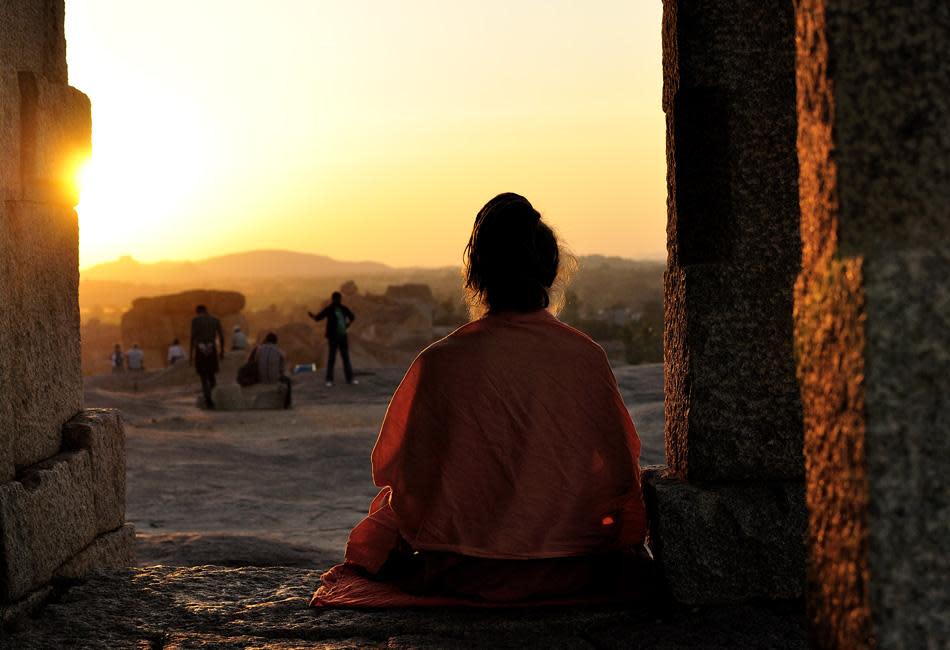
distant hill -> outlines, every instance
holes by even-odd
[[[201,261],[141,263],[128,256],[84,270],[81,274],[82,281],[113,282],[152,285],[204,284],[214,280],[251,278],[258,280],[289,278],[313,278],[384,273],[393,270],[384,264],[365,261],[353,262],[336,260],[326,256],[282,250],[258,250],[213,257]]]

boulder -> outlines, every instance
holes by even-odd
[[[286,391],[284,384],[258,384],[247,387],[242,387],[237,384],[222,384],[215,387],[212,394],[216,410],[222,411],[241,410],[256,410],[283,409]],[[204,397],[200,394],[197,399],[198,408],[205,408]]]
[[[802,597],[805,579],[805,533],[807,521],[803,484],[796,481],[726,485],[695,485],[673,478],[665,478],[655,472],[644,472],[643,485],[649,514],[651,543],[671,593],[678,602],[692,604],[741,602],[759,598],[772,599],[793,599]]]
[[[190,336],[190,326],[197,305],[204,304],[212,314],[220,319],[225,336],[226,348],[230,343],[230,337],[234,324],[246,328],[246,321],[241,313],[245,305],[245,297],[239,291],[194,290],[175,294],[139,298],[133,301],[132,308],[121,317],[122,344],[127,349],[136,342],[145,350],[147,368],[158,368],[164,365],[167,349],[175,337],[179,339],[183,347],[187,348]]]
[[[96,524],[94,490],[89,451],[62,453],[50,460],[32,467],[19,476],[17,480],[0,485],[0,555],[4,560],[0,583],[0,601],[13,602],[49,582],[58,567],[89,544],[96,536]]]
[[[308,610],[307,603],[322,570],[275,567],[226,568],[218,566],[177,567],[154,566],[98,575],[75,586],[33,618],[24,620],[3,639],[17,649],[76,647],[105,648],[160,647],[171,648],[460,648],[691,648],[767,648],[787,650],[808,648],[800,607],[758,603],[706,608],[661,609],[655,602],[648,606],[535,607],[470,610],[445,608],[378,610]]]

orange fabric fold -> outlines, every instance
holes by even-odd
[[[366,518],[353,529],[346,550],[346,562],[371,574],[378,572],[401,539],[414,550],[451,553],[478,558],[529,560],[602,554],[638,545],[644,540],[646,525],[639,475],[640,441],[603,350],[586,336],[564,324],[545,311],[526,313],[490,314],[463,327],[424,350],[413,363],[393,396],[372,455],[373,478],[381,489]],[[326,588],[317,591],[312,604],[355,606],[346,596],[346,575],[357,575],[340,567],[325,576],[333,582],[337,598]],[[389,585],[380,585],[378,606],[396,604]],[[362,592],[360,603],[374,602]]]

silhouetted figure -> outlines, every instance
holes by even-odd
[[[246,334],[241,329],[240,325],[234,325],[232,337],[232,350],[243,350],[247,349],[248,341]]]
[[[166,367],[171,366],[182,360],[186,359],[186,354],[180,344],[180,340],[176,337],[170,346],[169,346],[166,357]]]
[[[354,379],[348,349],[347,329],[355,319],[353,312],[342,304],[342,293],[334,292],[331,297],[331,304],[316,314],[308,311],[308,315],[316,321],[326,320],[326,337],[329,349],[326,376],[326,386],[332,386],[334,379],[334,369],[336,356],[338,349],[341,357],[346,381],[351,385],[360,383]]]
[[[110,356],[111,370],[113,374],[122,373],[125,369],[125,357],[122,351],[120,343],[116,343],[112,353]]]
[[[220,320],[209,313],[204,305],[197,305],[196,310],[196,316],[192,319],[190,341],[189,360],[194,366],[201,380],[203,394],[207,408],[214,409],[212,391],[216,384],[215,376],[219,369],[219,349],[216,342],[220,340],[220,358],[224,358],[224,338]]]
[[[138,343],[134,343],[127,355],[126,359],[128,371],[144,371],[144,353]]]
[[[524,196],[504,194],[493,199],[478,213],[466,251],[466,285],[476,319],[425,349],[412,364],[391,400],[372,454],[372,476],[381,490],[370,506],[370,514],[351,531],[343,563],[325,573],[311,603],[316,606],[377,607],[460,604],[460,600],[500,603],[557,602],[566,604],[606,598],[624,599],[643,586],[637,570],[647,527],[639,471],[640,441],[603,349],[584,334],[559,321],[549,310],[550,293],[565,265],[555,235]]]
[[[291,380],[285,373],[286,358],[284,352],[277,347],[278,338],[275,333],[271,332],[266,335],[263,343],[255,347],[251,354],[255,357],[258,370],[258,382],[264,384],[271,384],[280,383],[284,385],[286,391],[285,395],[284,408],[291,408]]]

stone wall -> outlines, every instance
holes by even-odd
[[[950,637],[950,359],[950,63],[950,6],[940,0],[862,5],[803,0],[797,6],[798,54],[798,146],[804,266],[796,288],[796,341],[804,406],[809,542],[808,605],[814,647],[878,646],[892,648],[944,647]]]
[[[736,601],[753,597],[792,598],[801,594],[804,581],[804,511],[801,401],[796,381],[793,345],[793,286],[800,267],[799,211],[797,186],[794,9],[789,0],[744,0],[726,3],[709,0],[665,0],[663,22],[664,110],[667,118],[668,266],[665,282],[665,396],[666,448],[670,474],[647,484],[652,532],[673,596],[684,602]]]
[[[124,525],[125,470],[124,433],[118,416],[111,412],[83,412],[79,339],[77,186],[74,177],[91,146],[91,119],[89,98],[67,85],[62,0],[12,0],[0,5],[0,248],[0,350],[4,351],[0,374],[0,610],[16,610],[22,602],[36,602],[54,576],[79,574],[99,566],[125,566],[131,561],[132,531]]]

